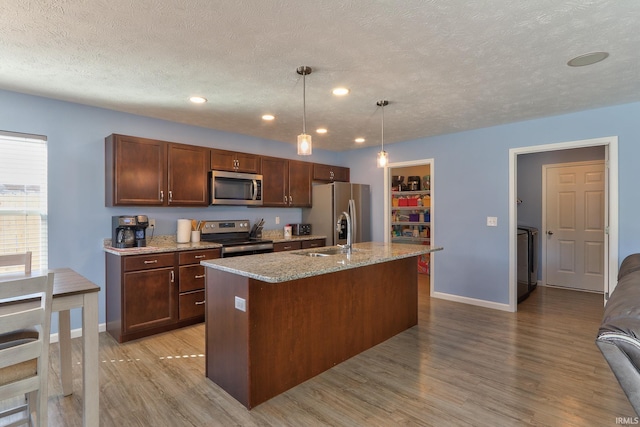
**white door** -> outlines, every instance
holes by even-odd
[[[604,288],[605,230],[605,161],[598,161],[566,165],[547,166],[545,174],[546,180],[546,229],[541,234],[546,240],[546,268],[547,285],[602,292]]]

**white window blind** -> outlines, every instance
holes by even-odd
[[[47,137],[0,131],[0,254],[8,254],[32,251],[32,269],[48,269],[48,226],[47,203]],[[16,270],[6,267],[0,271]]]

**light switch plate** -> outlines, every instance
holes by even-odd
[[[498,220],[497,217],[487,217],[487,226],[493,227],[497,227]]]
[[[241,311],[246,312],[246,300],[237,296],[235,296],[235,307],[236,309]]]

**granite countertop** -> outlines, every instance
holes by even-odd
[[[217,243],[201,241],[196,243],[176,243],[176,235],[162,235],[160,236],[155,236],[147,241],[147,247],[139,247],[118,249],[111,246],[112,239],[104,239],[103,251],[120,256],[149,254],[190,250],[214,249],[223,247]],[[327,238],[325,236],[314,235],[300,236],[294,236],[290,239],[284,239],[282,230],[266,230],[262,237],[267,240],[273,240],[274,243],[295,241],[321,239]]]
[[[111,239],[105,239],[103,250],[106,252],[120,256],[135,255],[159,253],[202,249],[214,249],[222,247],[219,243],[205,242],[203,241],[195,243],[176,243],[176,235],[168,235],[164,236],[156,236],[149,240],[147,240],[147,247],[139,247],[118,249],[111,246]]]
[[[353,253],[314,257],[303,255],[310,252],[320,252],[324,249],[336,248],[332,247],[316,248],[246,256],[225,258],[202,261],[200,265],[271,283],[278,283],[308,277],[405,258],[442,250],[442,247],[432,247],[425,245],[371,242],[353,244]]]

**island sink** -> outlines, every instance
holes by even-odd
[[[336,255],[340,255],[358,252],[362,251],[358,249],[351,249],[339,247],[327,247],[329,248],[320,249],[312,251],[313,252],[303,251],[291,252],[292,254],[313,257],[320,257]]]

